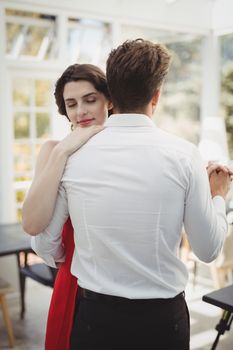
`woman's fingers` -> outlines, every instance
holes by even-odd
[[[213,162],[209,162],[207,167],[207,171],[209,178],[213,172],[216,171],[217,173],[221,171],[227,174],[232,175],[233,175],[233,173],[232,169],[228,168],[228,167],[218,163]]]

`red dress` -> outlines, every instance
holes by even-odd
[[[71,274],[70,270],[74,249],[74,241],[73,228],[70,219],[68,219],[63,228],[62,237],[66,252],[66,259],[59,269],[57,275],[51,300],[48,316],[45,343],[45,350],[69,350],[70,335],[72,327],[75,304],[77,291],[78,289],[77,278]]]

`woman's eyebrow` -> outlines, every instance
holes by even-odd
[[[92,95],[97,95],[97,93],[95,92],[91,92],[89,93],[88,93],[82,96],[83,97],[88,97]]]
[[[76,99],[72,98],[69,98],[65,99],[65,102],[74,101]]]
[[[97,93],[95,92],[91,92],[86,94],[85,94],[81,97],[84,98],[89,97],[93,95],[97,95]],[[76,99],[74,98],[68,98],[64,100],[66,101],[64,102],[68,102],[73,101]]]

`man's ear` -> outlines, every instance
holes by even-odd
[[[108,108],[107,106],[108,110],[109,110],[113,109],[113,105],[111,101],[108,102]]]
[[[158,88],[154,94],[151,101],[152,105],[152,107],[153,113],[157,105],[160,95],[160,91]]]

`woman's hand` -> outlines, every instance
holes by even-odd
[[[73,131],[57,144],[56,148],[58,149],[67,156],[69,156],[76,151],[81,147],[93,136],[104,129],[105,127],[102,125],[92,125],[92,126],[84,128],[77,128],[73,130]]]
[[[208,175],[210,184],[210,188],[212,196],[213,197],[219,195],[225,198],[228,192],[229,192],[231,180],[232,180],[233,172],[229,167],[225,166],[213,161],[209,161],[208,163],[207,170]]]
[[[221,171],[224,173],[229,175],[230,177],[233,176],[233,170],[230,168],[226,166],[221,164],[214,161],[209,161],[207,166],[206,168],[208,175],[209,179],[209,181],[211,176],[214,172],[218,172],[217,173]]]
[[[231,178],[229,174],[226,172],[221,170],[219,171],[214,171],[211,173],[210,180],[210,186],[212,197],[217,196],[217,195],[221,196],[225,199],[227,194],[229,191],[230,190]]]

